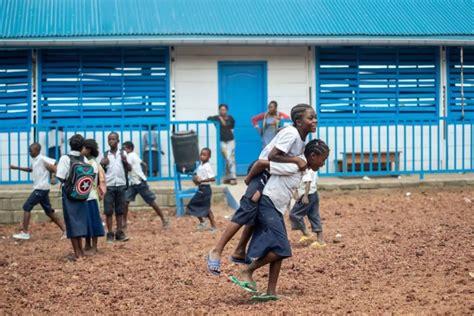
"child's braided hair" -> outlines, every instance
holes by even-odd
[[[304,155],[307,157],[311,155],[310,154],[314,153],[319,156],[319,155],[328,154],[330,150],[327,144],[323,141],[319,139],[314,139],[307,143],[305,147]]]
[[[305,111],[312,108],[310,105],[306,104],[298,104],[292,108],[291,111],[291,119],[296,126],[296,120],[301,120]]]

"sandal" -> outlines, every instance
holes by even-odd
[[[299,240],[298,243],[304,245],[310,244],[313,240],[311,237],[306,236],[302,236]]]
[[[207,255],[206,260],[207,258],[207,263],[208,271],[215,276],[220,276],[221,270],[220,271],[221,264],[220,260],[217,260],[211,259],[209,255]]]
[[[279,300],[279,297],[275,295],[263,293],[264,294],[257,295],[252,297],[251,300],[251,301],[256,302],[262,302],[275,301]]]
[[[246,291],[252,293],[257,293],[256,282],[254,281],[250,282],[244,281],[240,281],[237,277],[233,276],[230,276],[229,279],[235,284]]]
[[[310,247],[315,248],[323,248],[327,246],[328,245],[324,242],[314,241],[310,246]]]
[[[230,255],[229,260],[232,262],[236,264],[248,265],[252,263],[252,260],[246,256],[245,259],[238,258]]]

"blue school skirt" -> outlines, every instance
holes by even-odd
[[[88,230],[87,237],[100,237],[105,235],[104,228],[102,224],[102,220],[100,214],[98,202],[95,198],[94,200],[89,200],[87,201],[88,213]]]
[[[208,217],[211,206],[211,202],[212,194],[211,186],[206,184],[204,185],[200,184],[198,190],[192,198],[187,206],[187,214],[192,216],[201,217]]]
[[[86,201],[76,201],[68,198],[66,194],[64,188],[62,191],[62,201],[64,221],[65,222],[67,238],[87,237],[88,231],[89,213],[87,203]]]
[[[290,243],[288,239],[287,232],[283,216],[274,206],[270,198],[266,196],[262,196],[259,204],[259,208],[253,234],[248,251],[248,256],[253,259],[258,259],[263,257],[270,252],[273,252],[279,256],[286,258],[292,256],[292,252]]]
[[[265,186],[270,176],[269,172],[265,170],[251,179],[248,185],[245,193],[242,197],[240,201],[240,205],[238,210],[234,214],[231,220],[233,222],[242,225],[254,225],[257,217],[258,209],[258,202],[256,203],[251,200],[253,196],[257,191],[262,193]],[[248,173],[255,162],[254,162],[248,167],[247,173]]]

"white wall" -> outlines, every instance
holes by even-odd
[[[307,47],[274,47],[252,46],[243,47],[219,46],[177,46],[171,54],[174,59],[172,66],[171,85],[176,91],[176,120],[204,119],[217,113],[218,99],[218,61],[267,61],[268,101],[275,100],[279,103],[279,110],[288,113],[293,106],[299,103],[310,103],[308,89],[312,73],[308,63],[309,54]]]

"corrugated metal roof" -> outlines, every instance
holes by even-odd
[[[310,36],[453,36],[474,35],[474,0],[0,0],[0,38],[9,39],[33,38],[83,37],[164,36],[282,36],[287,37]]]

